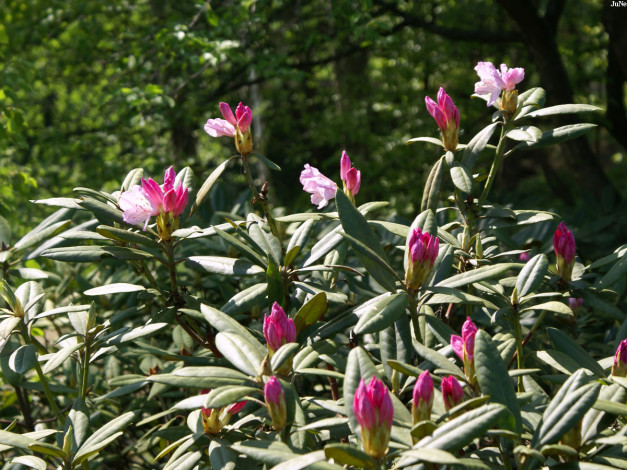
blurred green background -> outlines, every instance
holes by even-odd
[[[273,204],[300,211],[312,208],[297,179],[304,164],[309,163],[339,182],[339,157],[345,148],[364,178],[357,201],[390,200],[397,217],[413,218],[419,209],[423,184],[441,150],[425,144],[404,145],[412,136],[438,136],[438,129],[424,107],[425,94],[434,98],[442,85],[461,110],[462,144],[490,122],[492,112],[481,100],[469,98],[477,81],[474,66],[480,60],[526,68],[526,76],[519,89],[541,86],[547,90],[547,105],[572,102],[600,105],[605,112],[579,119],[599,124],[595,131],[576,141],[542,151],[515,154],[506,160],[490,199],[517,207],[558,211],[575,231],[578,243],[595,256],[626,242],[627,123],[625,94],[627,73],[627,8],[612,8],[607,0],[475,0],[394,1],[390,0],[228,1],[135,0],[104,2],[97,0],[0,0],[0,212],[16,235],[31,228],[52,209],[31,204],[27,200],[70,195],[76,185],[115,191],[129,170],[138,166],[160,179],[166,166],[192,167],[200,184],[216,165],[235,152],[229,138],[212,139],[202,130],[207,118],[219,117],[218,102],[244,103],[253,108],[255,149],[280,165],[283,172],[267,174]],[[224,175],[211,200],[215,210],[229,210],[234,196],[247,189],[239,168],[234,167]],[[548,129],[568,122],[547,122]],[[486,151],[483,166],[490,165]]]

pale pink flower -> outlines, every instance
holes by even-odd
[[[490,62],[478,62],[475,69],[481,80],[475,84],[475,93],[479,95],[489,95],[487,105],[490,106],[494,104],[502,91],[511,91],[515,89],[515,85],[524,79],[524,68],[516,68],[508,69],[505,64],[501,64],[500,70],[495,69],[494,65]]]
[[[123,220],[127,223],[134,225],[143,223],[143,229],[146,229],[150,217],[159,214],[159,209],[154,207],[141,186],[137,185],[122,193],[118,202],[120,209],[124,211],[123,216]]]
[[[330,200],[334,198],[337,190],[337,185],[332,180],[320,173],[318,169],[307,164],[305,164],[304,169],[301,173],[300,177],[300,181],[303,186],[304,191],[312,194],[311,198],[311,202],[316,205],[318,209],[324,208]]]

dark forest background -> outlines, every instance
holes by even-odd
[[[419,209],[423,183],[440,152],[436,147],[405,142],[415,136],[438,136],[438,129],[424,107],[424,95],[434,96],[442,85],[461,110],[462,144],[491,121],[491,112],[482,100],[470,99],[477,77],[473,69],[478,60],[525,68],[526,76],[518,88],[545,87],[548,105],[573,102],[599,105],[605,112],[581,118],[599,126],[587,136],[547,150],[516,154],[506,160],[491,198],[517,207],[559,211],[569,224],[578,227],[577,240],[591,255],[626,242],[627,150],[626,78],[627,68],[627,8],[611,7],[611,1],[587,0],[460,0],[393,1],[389,0],[225,1],[136,0],[105,2],[98,0],[0,0],[0,213],[15,234],[24,233],[52,210],[27,201],[71,194],[72,188],[82,186],[115,191],[131,168],[143,167],[148,175],[160,175],[168,165],[193,168],[199,185],[215,166],[235,152],[229,138],[212,139],[202,130],[207,118],[219,117],[218,102],[244,103],[252,107],[255,150],[281,165],[282,171],[266,174],[274,206],[301,211],[312,208],[297,179],[306,162],[338,181],[340,152],[345,148],[364,178],[357,201],[389,200],[398,217],[413,218]],[[213,211],[230,210],[231,197],[247,190],[241,171],[233,167],[215,187],[210,199]]]

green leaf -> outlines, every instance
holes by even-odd
[[[123,328],[112,333],[104,338],[106,346],[110,346],[120,344],[142,337],[150,335],[168,326],[168,323],[153,323],[133,328],[129,330],[128,328]]]
[[[517,263],[502,263],[497,265],[480,267],[474,270],[458,274],[450,277],[438,283],[435,287],[459,287],[499,276],[512,269],[520,267],[521,265]]]
[[[230,332],[245,338],[249,343],[254,345],[259,355],[265,355],[267,351],[266,347],[260,343],[255,338],[245,327],[225,313],[207,305],[201,303],[201,312],[206,321],[219,332]],[[180,310],[184,313],[186,310]],[[264,286],[264,293],[265,291],[265,284]]]
[[[548,259],[545,254],[538,254],[528,261],[522,269],[517,278],[516,287],[519,297],[522,297],[534,291],[541,283],[548,269],[549,264]]]
[[[419,355],[427,361],[439,368],[447,371],[451,374],[461,378],[465,378],[463,371],[445,356],[421,344],[414,340],[413,343],[414,348]]]
[[[247,311],[255,305],[260,304],[267,294],[267,283],[259,283],[245,289],[236,294],[223,305],[220,310],[229,315],[236,315]]]
[[[585,104],[563,104],[540,109],[529,113],[524,117],[531,118],[549,116],[560,114],[569,114],[585,112],[600,112],[604,110],[596,106],[589,105]]]
[[[49,358],[42,370],[44,374],[47,374],[55,369],[59,366],[76,351],[80,349],[85,345],[81,341],[80,343],[68,346],[66,346],[55,353]]]
[[[620,416],[627,416],[627,405],[607,400],[603,400],[599,399],[593,404],[592,408],[609,413]]]
[[[249,376],[242,373],[234,369],[223,367],[210,366],[206,367],[185,367],[177,370],[171,374],[158,374],[152,375],[146,378],[147,381],[182,387],[203,388],[212,388],[225,385],[242,385],[250,380]]]
[[[571,339],[566,333],[554,328],[547,328],[548,333],[556,347],[558,349],[569,356],[579,364],[579,366],[587,369],[600,377],[605,377],[605,373],[602,367],[590,356],[588,352]]]
[[[537,304],[520,310],[520,313],[533,310],[539,311],[546,310],[561,314],[566,315],[572,316],[572,311],[569,306],[561,302],[557,301],[551,301],[540,304]]]
[[[299,310],[293,318],[297,331],[299,332],[303,330],[307,327],[317,322],[325,313],[328,307],[328,303],[326,293],[322,292],[319,292],[309,299]]]
[[[405,313],[409,301],[406,293],[403,292],[394,294],[386,293],[374,298],[355,309],[354,313],[359,317],[357,324],[354,329],[355,333],[360,334],[374,333],[382,330],[393,324],[397,319]]]
[[[117,222],[126,226],[133,225],[126,223],[123,219],[123,212],[109,203],[106,203],[90,197],[83,197],[81,201],[78,204],[85,209],[93,213],[98,220],[112,226],[111,222]],[[141,227],[138,223],[135,227]]]
[[[327,444],[324,448],[324,453],[327,459],[333,459],[340,464],[345,465],[353,466],[361,468],[374,468],[376,464],[375,460],[363,451],[347,444]]]
[[[229,385],[227,386],[217,387],[210,391],[205,400],[204,406],[207,408],[222,408],[240,401],[245,397],[254,394],[262,394],[261,390],[258,388],[246,386],[237,386]]]
[[[260,370],[261,365],[265,355],[260,354],[256,346],[250,343],[246,338],[230,332],[220,332],[216,337],[215,342],[218,349],[225,358],[239,370],[251,376],[257,376]]]
[[[41,229],[36,228],[28,233],[17,242],[16,243],[13,248],[16,250],[22,250],[30,247],[36,244],[40,244],[42,241],[55,235],[67,228],[70,224],[72,220],[64,220]]]
[[[546,99],[546,93],[544,89],[540,87],[534,87],[522,93],[518,97],[518,107],[525,106],[543,107]]]
[[[28,281],[18,287],[15,291],[15,296],[20,303],[25,313],[24,320],[27,324],[37,315],[42,311],[45,304],[45,293],[40,283],[32,281]]]
[[[494,132],[499,124],[500,123],[493,123],[486,127],[473,137],[464,150],[462,157],[462,161],[465,166],[470,169],[474,168],[477,160],[487,145]]]
[[[186,264],[192,267],[197,266],[210,273],[220,274],[230,276],[250,276],[263,273],[265,271],[261,267],[244,260],[233,258],[217,256],[193,256],[186,259]]]
[[[187,452],[179,456],[174,453],[173,458],[176,456],[174,460],[171,459],[164,468],[163,470],[191,470],[195,468],[198,468],[196,464],[203,457],[203,453],[200,451],[193,452]]]
[[[450,169],[450,174],[454,185],[463,192],[468,194],[472,193],[473,185],[473,178],[471,173],[469,169],[463,164],[458,162],[454,162]]]
[[[408,144],[416,142],[424,142],[433,144],[441,147],[444,148],[444,146],[443,142],[439,139],[428,137],[417,137],[419,138],[414,138],[410,139],[405,143]]]
[[[423,192],[421,204],[421,212],[429,209],[435,212],[438,202],[443,173],[443,163],[444,157],[440,157],[436,162],[432,168],[425,185]]]
[[[79,449],[82,444],[86,439],[89,428],[90,421],[89,416],[89,411],[84,402],[78,397],[70,411],[64,427],[66,436],[67,436],[71,425],[72,433],[72,449]]]
[[[282,249],[280,241],[271,233],[269,233],[263,230],[258,223],[254,223],[249,226],[248,232],[250,236],[268,257],[272,257],[277,266],[281,263],[282,257]]]
[[[209,453],[209,458],[212,468],[215,468],[223,470],[235,470],[236,468],[237,454],[231,450],[230,442],[219,438],[213,438],[210,443],[208,451]]]
[[[413,449],[402,451],[401,456],[416,459],[416,461],[427,462],[442,465],[457,465],[461,464],[460,460],[450,453],[446,451],[434,448],[416,448],[418,449]]]
[[[0,244],[4,244],[7,247],[11,245],[11,227],[7,221],[4,217],[0,216]]]
[[[308,257],[303,260],[302,266],[305,267],[312,265],[322,257],[326,255],[338,245],[343,240],[342,231],[342,226],[338,225],[317,242],[311,249]]]
[[[392,366],[389,361],[396,363],[400,362],[403,363],[410,362],[413,355],[410,320],[408,315],[401,317],[392,325],[380,332],[379,339],[379,343],[381,358],[387,377],[392,381],[393,371],[395,370],[402,372]],[[400,378],[401,384],[404,378],[401,374]]]
[[[512,129],[506,133],[506,137],[512,140],[516,141],[531,142],[535,142],[539,140],[542,136],[542,131],[536,127],[532,126],[523,126],[521,127]]]
[[[455,303],[453,304],[461,303],[481,305],[493,310],[498,310],[498,307],[493,303],[488,300],[478,296],[472,295],[457,289],[448,287],[435,287],[431,286],[426,289],[435,294],[427,300],[426,304],[431,305],[447,303]]]
[[[101,246],[78,246],[76,247],[67,247],[51,248],[44,250],[41,254],[42,257],[48,258],[59,261],[76,262],[89,262],[100,261],[103,256],[108,255]]]
[[[48,468],[46,462],[40,458],[35,456],[29,455],[25,455],[23,456],[16,457],[11,460],[11,464],[17,464],[22,465],[39,470],[45,470]]]
[[[121,241],[134,244],[143,244],[155,248],[159,248],[159,244],[153,239],[147,236],[137,232],[104,225],[101,225],[96,228],[97,233],[109,239],[116,241]]]
[[[296,352],[300,347],[299,343],[294,342],[283,344],[273,355],[271,361],[271,369],[274,371],[278,371],[286,364],[290,364],[291,368],[291,361]]]
[[[283,278],[277,264],[272,256],[268,256],[268,267],[266,272],[267,288],[267,294],[268,306],[271,307],[276,302],[280,305],[285,305],[285,288],[283,282]]]
[[[343,236],[350,242],[358,257],[362,265],[371,276],[383,287],[392,292],[396,291],[396,286],[394,278],[400,281],[400,278],[393,268],[391,268],[385,259],[381,257],[373,250],[368,246],[348,234],[344,233]]]
[[[221,175],[228,165],[233,159],[238,158],[237,156],[234,156],[224,161],[219,165],[218,165],[204,182],[196,194],[196,198],[190,209],[190,216],[195,212],[209,192],[215,183]]]
[[[121,430],[127,427],[136,417],[136,412],[127,412],[109,422],[95,431],[83,444],[79,449],[73,460],[73,464],[78,464],[90,456],[96,453],[118,437],[124,433]]]
[[[506,153],[506,156],[517,149],[524,150],[529,150],[542,148],[566,141],[574,139],[579,137],[596,127],[596,124],[584,123],[579,123],[560,127],[544,132],[540,138],[534,142],[522,142]]]
[[[326,459],[325,452],[324,450],[318,450],[302,455],[300,455],[289,460],[283,462],[273,467],[272,470],[300,470],[306,468],[311,468],[311,466]],[[325,465],[327,465],[338,470],[340,470],[344,467],[337,465],[332,465],[325,462]]]
[[[253,153],[253,155],[259,159],[263,164],[271,170],[274,171],[281,171],[281,168],[275,163],[263,155],[262,155],[258,153]]]
[[[11,370],[18,374],[22,374],[34,367],[37,362],[37,346],[31,344],[21,346],[13,352],[9,358],[8,364]]]
[[[120,191],[127,191],[134,186],[141,184],[141,179],[143,176],[143,168],[135,168],[130,171],[125,178],[121,186]]]
[[[300,247],[302,252],[309,238],[312,228],[314,224],[314,221],[310,219],[303,222],[294,232],[288,244],[287,249],[287,254],[297,247]],[[292,263],[287,261],[287,255],[284,265],[288,266]]]
[[[555,443],[582,418],[595,402],[599,393],[600,383],[585,384],[587,379],[584,375],[584,369],[579,369],[563,384],[546,408],[533,436],[531,443],[531,448],[540,449],[545,445]]]
[[[511,381],[507,379],[507,369],[506,365],[501,358],[500,354],[495,344],[487,333],[483,330],[479,330],[476,335],[475,340],[475,367],[477,379],[480,388],[483,395],[489,395],[491,402],[503,404],[509,411],[507,418],[502,420],[501,425],[504,429],[509,429],[519,434],[522,432],[522,422],[520,410],[514,388]]]
[[[144,286],[131,284],[127,283],[115,283],[90,289],[89,289],[84,292],[84,295],[93,296],[106,295],[110,294],[123,293],[135,292],[147,290]]]
[[[245,244],[233,236],[225,232],[214,226],[215,231],[221,238],[241,252],[243,256],[244,256],[254,263],[265,268],[267,267],[266,262],[263,255],[260,254],[253,250]]]
[[[600,401],[609,401],[610,403],[619,404],[623,406],[627,399],[627,390],[618,384],[614,383],[603,387],[602,386],[599,396],[592,409],[587,412],[583,418],[581,423],[582,435],[582,443],[585,443],[596,436],[605,429],[615,420],[614,416],[607,416],[606,410],[602,410],[596,405]],[[613,412],[609,411],[610,415]]]
[[[623,277],[627,271],[627,253],[625,253],[610,269],[603,277],[596,282],[595,287],[600,290],[607,288]]]

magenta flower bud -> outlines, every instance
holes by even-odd
[[[557,259],[557,272],[564,281],[570,281],[575,260],[576,245],[575,240],[571,232],[562,221],[555,232],[553,239],[553,244]]]
[[[431,272],[439,251],[439,238],[422,231],[419,227],[409,232],[407,269],[405,279],[406,286],[410,289],[417,290],[426,282]]]
[[[273,375],[266,383],[264,387],[264,396],[268,412],[272,420],[273,426],[276,431],[281,431],[286,425],[287,419],[287,415],[284,392],[279,380]]]
[[[618,377],[627,377],[627,339],[623,339],[619,345],[616,351],[614,361],[612,368],[612,375]]]
[[[414,425],[419,422],[430,419],[433,403],[434,393],[434,385],[431,377],[429,371],[424,371],[417,379],[413,392],[412,416]]]
[[[427,96],[425,98],[425,103],[429,112],[442,132],[442,139],[445,149],[454,152],[457,147],[457,138],[459,134],[459,112],[450,96],[447,95],[443,88],[440,87],[438,94],[438,101],[437,103]]]
[[[530,254],[527,252],[522,252],[524,253],[520,253],[519,258],[520,261],[525,262],[529,261],[530,257]]]
[[[450,342],[453,349],[459,358],[463,361],[465,374],[469,381],[471,382],[475,380],[474,358],[474,345],[477,328],[470,317],[467,318],[462,327],[462,336],[452,335]]]
[[[237,125],[237,121],[232,111],[230,106],[226,103],[224,102],[220,102],[219,104],[219,108],[225,120],[232,125],[235,126]]]
[[[367,386],[362,378],[356,391],[353,402],[353,411],[358,422],[361,428],[361,433],[364,450],[367,454],[376,459],[380,459],[387,453],[390,437],[394,411],[392,401],[388,389],[380,380],[373,376]]]
[[[428,111],[435,120],[441,132],[445,149],[451,151],[455,151],[458,144],[458,138],[460,117],[459,112],[449,95],[446,94],[445,90],[441,87],[438,92],[437,98],[439,102],[435,102],[429,97],[425,97],[426,106]]]
[[[444,404],[447,411],[454,407],[458,405],[462,402],[464,397],[463,392],[461,385],[457,379],[453,376],[449,376],[442,379],[441,384],[441,389],[443,397]]]
[[[342,151],[340,165],[340,174],[342,182],[347,180],[347,174],[350,169],[351,169],[352,165],[351,161],[346,151]]]
[[[231,415],[235,415],[236,414],[245,406],[247,402],[246,401],[242,401],[242,402],[235,403],[231,405],[230,406],[227,410],[227,413]]]
[[[478,62],[475,69],[481,80],[475,84],[475,93],[479,95],[487,95],[487,105],[492,107],[503,90],[503,94],[500,105],[500,109],[512,114],[516,110],[517,102],[517,92],[515,89],[515,85],[524,79],[524,68],[515,68],[509,69],[502,63],[498,71],[491,62]]]
[[[320,173],[318,169],[307,164],[305,164],[305,169],[301,172],[300,181],[305,192],[312,194],[311,199],[312,204],[317,205],[318,210],[324,208],[330,200],[334,198],[337,190],[337,185],[332,180]]]
[[[346,175],[346,187],[348,192],[354,197],[358,192],[360,188],[361,180],[361,175],[360,171],[355,168],[351,168]]]
[[[242,134],[246,134],[252,122],[252,112],[249,107],[244,105],[240,102],[236,110],[235,116],[237,120],[237,124]]]
[[[574,311],[582,307],[583,305],[584,300],[581,298],[572,298],[572,297],[568,299],[568,301],[569,307]]]
[[[284,311],[278,303],[274,302],[270,315],[264,315],[263,332],[271,355],[279,349],[284,344],[291,342],[295,342],[297,333],[293,319],[287,317]]]

